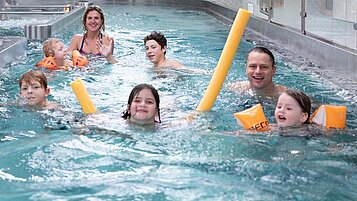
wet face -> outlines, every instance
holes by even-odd
[[[302,112],[302,111],[299,105],[296,100],[292,97],[285,93],[284,93],[280,95],[275,111],[275,116],[277,123],[278,127],[284,127],[297,126],[301,125],[306,121],[308,117],[307,113]]]
[[[248,56],[247,60],[246,73],[252,89],[254,89],[261,90],[269,87],[274,85],[273,84],[272,79],[276,71],[275,67],[270,59],[269,55],[260,52],[256,52],[252,51]]]
[[[66,59],[66,55],[67,53],[66,48],[65,48],[63,43],[62,42],[59,42],[55,43],[55,44],[53,48],[54,56],[56,60],[64,60]]]
[[[103,20],[102,21],[100,13],[94,10],[93,11],[89,11],[86,18],[86,27],[88,31],[97,31],[101,28]]]
[[[134,123],[142,125],[151,124],[155,123],[155,117],[158,113],[157,109],[157,105],[153,94],[150,89],[144,88],[146,89],[141,90],[134,98],[132,102],[129,107],[130,117],[130,121]]]
[[[37,81],[32,80],[28,83],[23,81],[21,85],[20,91],[20,95],[26,102],[26,104],[33,106],[37,106],[41,107],[45,106],[46,102],[46,95],[47,97],[50,91],[48,88],[46,89]]]
[[[158,43],[154,40],[150,40],[146,42],[145,46],[146,52],[146,56],[149,60],[151,62],[155,64],[158,64],[159,62],[164,60],[165,58],[166,47],[162,48],[161,47],[159,43]]]

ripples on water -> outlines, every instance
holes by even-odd
[[[318,67],[305,60],[296,60],[296,56],[278,46],[263,40],[257,35],[245,34],[225,83],[246,79],[244,66],[246,53],[254,45],[250,42],[269,46],[277,57],[278,69],[275,81],[293,88],[306,91],[317,103],[346,105],[348,109],[347,130],[327,130],[324,137],[282,137],[279,132],[232,135],[223,132],[241,130],[233,118],[233,113],[242,110],[258,101],[250,95],[231,92],[224,85],[211,112],[198,114],[192,122],[182,120],[195,110],[209,82],[211,77],[172,70],[154,71],[145,57],[142,38],[153,30],[161,30],[168,38],[168,57],[177,59],[189,67],[212,71],[217,63],[230,28],[203,12],[178,8],[150,6],[145,7],[120,5],[121,10],[111,6],[104,6],[108,33],[115,38],[115,55],[120,62],[112,66],[102,61],[93,62],[87,71],[47,72],[52,95],[48,98],[63,105],[64,109],[60,111],[45,111],[37,112],[15,107],[0,107],[1,126],[0,137],[0,193],[3,200],[109,200],[114,199],[137,200],[336,200],[353,199],[357,196],[356,161],[357,147],[355,133],[356,126],[355,89],[336,84],[325,77]],[[152,84],[160,91],[162,124],[149,130],[127,124],[120,120],[120,114],[126,108],[127,98],[133,86],[144,82]],[[10,64],[9,68],[1,72],[0,100],[6,103],[18,97],[18,78],[42,57],[41,44],[35,42],[29,44],[28,56]],[[78,127],[83,122],[84,115],[68,83],[79,77],[82,78],[89,93],[98,110],[102,112],[103,118],[92,119],[92,124],[104,130]],[[265,113],[270,122],[274,122],[273,112],[275,101],[267,101]],[[65,30],[61,37],[68,45],[72,35],[80,31],[80,27],[76,30]],[[78,131],[89,131],[90,135],[79,135]],[[300,134],[299,129],[288,132]]]

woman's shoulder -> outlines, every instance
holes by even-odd
[[[81,40],[82,39],[84,35],[82,34],[74,34],[72,38],[72,40]]]

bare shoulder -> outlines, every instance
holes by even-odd
[[[229,89],[232,90],[236,91],[237,90],[246,90],[250,89],[250,86],[249,81],[237,81],[239,82],[230,83],[228,86]]]
[[[72,41],[75,41],[82,40],[83,34],[75,34],[74,36],[73,34]]]
[[[180,68],[184,66],[179,62],[175,60],[174,60],[171,59],[167,61],[166,66],[174,67],[175,68]]]
[[[277,91],[279,92],[277,93],[281,93],[280,94],[287,90],[289,88],[285,87],[287,86],[281,85],[276,84],[275,86]]]
[[[45,109],[58,109],[60,106],[58,103],[54,102],[47,101],[47,103],[44,108]]]
[[[74,50],[78,50],[79,46],[80,42],[81,43],[83,35],[81,34],[75,34],[72,38],[72,39],[68,48],[69,53],[70,52]]]

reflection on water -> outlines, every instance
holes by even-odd
[[[294,200],[352,200],[357,196],[356,157],[357,152],[355,94],[342,90],[340,86],[326,80],[317,70],[307,65],[306,61],[290,62],[286,53],[272,44],[265,42],[275,52],[277,59],[277,74],[274,81],[292,88],[305,91],[315,100],[315,104],[329,104],[346,105],[348,109],[347,129],[322,131],[325,136],[310,136],[316,131],[295,129],[257,133],[243,132],[239,135],[224,133],[243,129],[236,124],[233,114],[259,102],[264,104],[264,111],[269,122],[274,123],[273,112],[276,100],[266,100],[249,93],[229,91],[225,84],[246,79],[244,66],[246,53],[254,44],[243,39],[223,87],[211,111],[197,114],[190,121],[186,121],[196,108],[206,89],[211,77],[205,74],[194,74],[173,70],[154,71],[145,56],[142,38],[153,30],[161,30],[168,38],[168,57],[181,61],[188,67],[212,71],[217,63],[230,27],[201,11],[193,11],[183,8],[144,6],[108,5],[103,7],[106,14],[106,30],[115,39],[115,56],[119,62],[113,65],[100,61],[92,61],[88,70],[45,72],[49,80],[52,95],[48,98],[59,103],[64,107],[59,111],[31,111],[25,108],[5,106],[0,108],[0,155],[0,192],[2,200],[113,200]],[[120,116],[127,106],[127,98],[132,88],[141,83],[150,83],[158,89],[161,100],[161,114],[163,123],[154,128],[136,127],[126,123]],[[33,42],[29,46],[26,58],[20,58],[1,71],[0,84],[0,100],[5,103],[18,98],[18,78],[42,58],[41,43]],[[81,77],[92,100],[100,113],[96,116],[87,116],[83,114],[69,83]],[[68,45],[73,34],[82,31],[80,26],[76,30],[66,31],[59,37]],[[257,43],[264,43],[260,37],[249,35],[247,40]],[[286,138],[282,135],[295,135]]]

